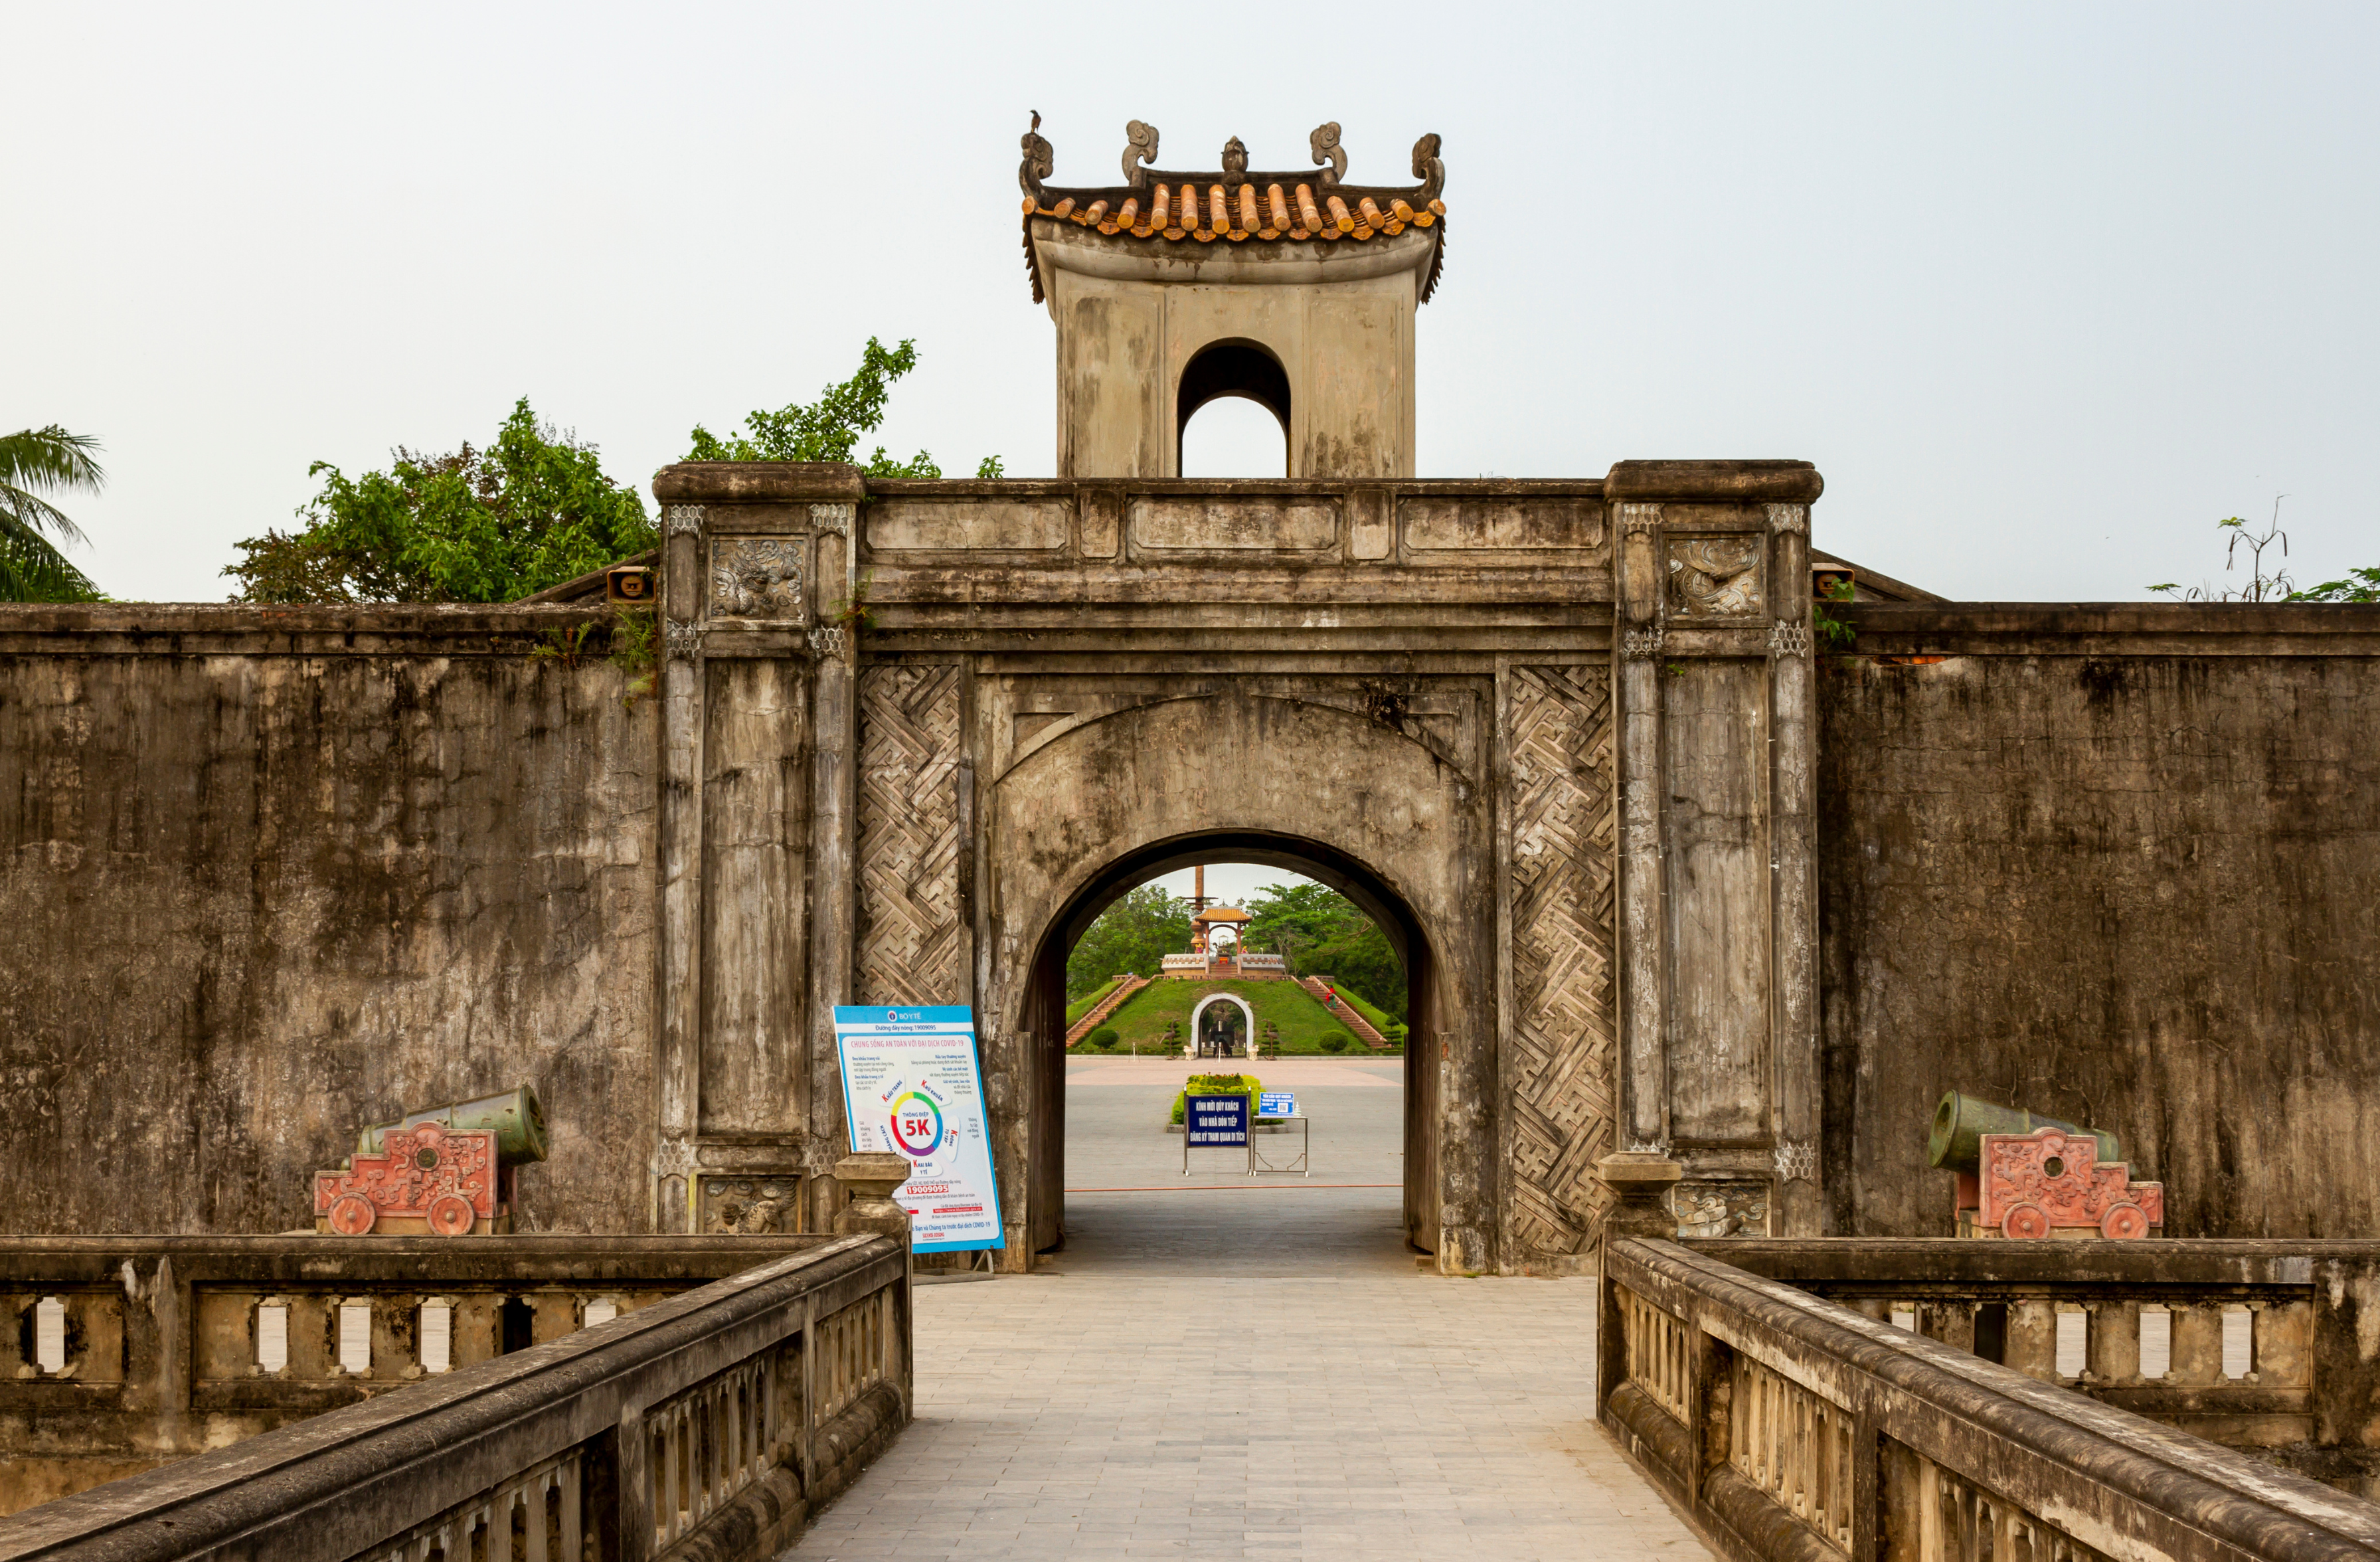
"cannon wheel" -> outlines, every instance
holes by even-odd
[[[2037,1204],[2025,1202],[2015,1205],[2007,1212],[2002,1223],[2003,1236],[2014,1239],[2030,1239],[2046,1238],[2052,1226],[2046,1213]]]
[[[2100,1226],[2102,1236],[2113,1239],[2136,1239],[2145,1236],[2149,1224],[2144,1212],[2137,1203],[2124,1202],[2110,1207],[2103,1216]]]
[[[333,1201],[327,1213],[328,1224],[335,1234],[351,1237],[368,1234],[376,1224],[377,1211],[370,1202],[360,1194],[347,1191]]]
[[[432,1232],[443,1237],[458,1237],[471,1232],[476,1220],[476,1213],[469,1200],[458,1194],[447,1193],[431,1200],[425,1212],[428,1226]]]

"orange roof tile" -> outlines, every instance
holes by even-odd
[[[1434,291],[1443,260],[1443,171],[1438,135],[1425,135],[1413,150],[1413,172],[1421,184],[1409,188],[1351,186],[1341,182],[1347,162],[1335,123],[1318,128],[1310,140],[1317,169],[1290,173],[1248,173],[1245,149],[1235,137],[1225,148],[1221,172],[1183,175],[1140,165],[1156,156],[1158,131],[1136,120],[1128,127],[1124,165],[1127,182],[1122,186],[1059,189],[1043,184],[1053,169],[1053,151],[1038,128],[1023,138],[1024,240],[1036,303],[1044,298],[1034,250],[1036,222],[1066,222],[1115,238],[1172,243],[1291,243],[1363,241],[1412,229],[1438,229],[1421,297],[1426,302]]]

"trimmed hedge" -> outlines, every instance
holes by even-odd
[[[1088,1044],[1102,1051],[1112,1049],[1119,1042],[1119,1033],[1113,1027],[1102,1025],[1090,1031],[1086,1039]]]

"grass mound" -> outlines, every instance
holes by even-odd
[[[1093,991],[1069,1004],[1066,1010],[1066,1022],[1069,1029],[1099,1003],[1106,998],[1124,979],[1119,974],[1111,978]]]

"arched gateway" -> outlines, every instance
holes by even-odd
[[[1106,901],[1158,872],[1224,856],[1294,868],[1354,896],[1402,946],[1410,982],[1406,1227],[1446,1271],[1557,1271],[1586,1262],[1604,1205],[1594,1163],[1612,1150],[1658,1146],[1758,1230],[1818,1229],[1807,518],[1819,477],[1805,462],[1621,463],[1601,481],[1414,481],[1408,425],[1413,313],[1437,279],[1444,225],[1435,137],[1415,149],[1415,187],[1352,186],[1330,126],[1330,166],[1286,174],[1138,172],[1125,186],[1054,189],[1048,143],[1026,139],[1027,250],[1059,325],[1062,471],[1058,482],[874,482],[848,466],[698,464],[663,470],[662,924],[655,1220],[663,1229],[712,1229],[736,1179],[801,1180],[808,1225],[826,1219],[844,1137],[831,1027],[834,1004],[968,1004],[978,1013],[1011,1268],[1062,1235],[1063,958]],[[1179,371],[1215,340],[1262,343],[1288,381],[1296,481],[1190,483],[1166,479]]]

